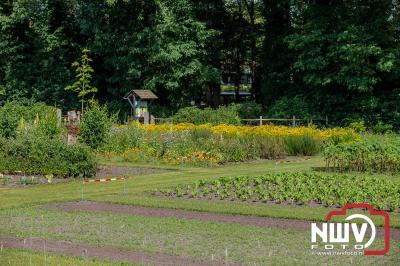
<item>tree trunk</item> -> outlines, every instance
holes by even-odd
[[[84,98],[82,98],[81,103],[81,116],[83,114],[84,110]]]
[[[211,88],[212,92],[212,107],[215,108],[219,107],[220,103],[220,99],[221,87],[219,83],[214,83],[216,84],[212,84]]]

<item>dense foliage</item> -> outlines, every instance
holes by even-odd
[[[190,123],[198,125],[205,124],[209,123],[214,125],[221,124],[229,124],[238,125],[241,123],[237,107],[233,105],[228,106],[222,106],[216,109],[207,108],[203,109],[200,109],[196,107],[188,107],[180,109],[173,117],[173,123]]]
[[[1,1],[0,9],[0,91],[4,91],[8,99],[24,96],[52,104],[56,103],[68,107],[77,107],[76,97],[63,90],[66,86],[72,84],[74,80],[71,64],[81,56],[81,52],[85,47],[91,51],[94,87],[98,88],[98,96],[102,101],[117,102],[116,109],[125,106],[128,110],[128,105],[121,98],[129,89],[145,87],[154,90],[167,103],[177,105],[188,104],[192,96],[201,93],[201,88],[218,80],[218,70],[210,65],[206,60],[207,54],[206,47],[218,33],[196,19],[194,7],[189,0],[114,1],[70,0],[39,0],[27,1]]]
[[[62,177],[90,176],[94,174],[96,170],[96,164],[90,150],[86,145],[82,144],[67,145],[66,140],[66,129],[58,116],[55,108],[47,106],[42,103],[33,104],[29,102],[22,103],[10,102],[0,109],[0,158],[0,173],[19,173],[45,175],[51,175]],[[92,134],[98,132],[94,130]]]
[[[46,105],[42,103],[33,103],[30,101],[24,101],[22,102],[7,102],[4,106],[0,108],[0,136],[7,138],[16,136],[18,127],[23,128],[27,124],[36,122],[40,128],[39,130],[46,134],[54,134],[57,132],[44,132],[47,131],[58,131],[57,126],[53,124],[56,119],[56,112],[55,108]]]
[[[21,135],[14,139],[10,139],[0,138],[0,155],[2,159],[0,161],[0,173],[22,173],[30,175],[52,175],[60,177],[67,177],[90,176],[94,174],[96,170],[96,164],[90,152],[86,146],[78,144],[71,145],[67,145],[64,140],[57,138],[50,139],[47,137],[43,137],[28,135]]]
[[[379,1],[292,1],[282,0],[280,1],[265,1],[267,22],[270,17],[270,23],[266,25],[265,53],[267,57],[265,63],[265,96],[266,100],[277,99],[284,99],[283,103],[288,101],[285,97],[291,98],[298,97],[303,102],[303,106],[298,104],[297,113],[307,113],[314,116],[328,115],[333,123],[345,123],[347,119],[361,119],[373,124],[380,120],[394,124],[398,127],[399,110],[397,104],[399,97],[398,85],[399,69],[398,59],[399,54],[398,15],[398,3],[389,0]]]
[[[111,126],[111,121],[108,115],[106,108],[100,106],[96,103],[93,102],[90,108],[87,108],[82,115],[81,120],[79,126],[79,139],[84,143],[94,149],[101,147],[104,143],[106,139],[107,133]]]
[[[374,137],[364,138],[360,141],[336,144],[328,144],[324,149],[323,154],[325,158],[327,168],[336,171],[359,171],[363,172],[367,171],[374,172],[389,172],[396,173],[400,172],[400,139],[396,136],[382,136],[378,137]]]
[[[376,177],[355,175],[331,175],[312,173],[276,173],[259,176],[249,177],[244,176],[238,177],[224,177],[211,181],[201,180],[197,181],[192,185],[184,186],[182,185],[172,189],[162,190],[162,194],[169,196],[182,197],[211,199],[230,200],[251,201],[255,202],[301,204],[321,204],[327,206],[343,206],[348,203],[371,203],[376,209],[397,210],[400,208],[400,186],[399,182]]]
[[[207,106],[216,107],[220,104],[221,80],[227,74],[236,95],[229,100],[238,102],[243,74],[248,73],[252,80],[250,87],[255,108],[248,112],[239,112],[244,117],[258,115],[284,117],[295,115],[300,118],[324,118],[328,116],[331,123],[343,125],[363,119],[369,127],[380,122],[399,128],[400,114],[398,103],[400,99],[399,88],[399,7],[397,1],[386,0],[340,1],[240,0],[231,1],[221,0],[100,0],[8,0],[0,2],[0,101],[25,97],[66,108],[78,107],[77,96],[66,92],[64,88],[76,81],[74,71],[71,66],[81,55],[81,51],[86,48],[91,51],[93,86],[98,88],[97,99],[107,103],[111,110],[129,114],[129,105],[121,98],[128,90],[143,88],[152,89],[159,97],[158,105],[167,107],[173,111],[189,105],[193,100],[198,105],[204,102]]]

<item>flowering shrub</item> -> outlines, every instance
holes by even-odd
[[[351,129],[334,129],[322,130],[309,127],[295,128],[269,125],[260,127],[225,125],[215,125],[207,124],[197,125],[185,123],[177,124],[145,125],[133,123],[127,126],[119,126],[111,130],[108,141],[104,147],[105,156],[109,156],[109,152],[113,152],[122,156],[124,161],[161,161],[172,164],[213,165],[228,162],[238,162],[265,158],[270,159],[282,157],[286,155],[314,155],[320,151],[323,142],[339,143],[345,141],[355,140],[360,137]]]
[[[244,136],[252,135],[261,136],[282,137],[303,136],[308,135],[322,141],[330,140],[337,143],[355,140],[360,138],[358,134],[352,129],[346,128],[319,129],[311,127],[293,127],[269,125],[257,126],[238,126],[221,124],[223,125],[214,125],[208,124],[196,125],[188,123],[181,123],[179,124],[144,125],[138,125],[148,132],[184,131],[198,129],[206,129],[215,134],[230,136]]]

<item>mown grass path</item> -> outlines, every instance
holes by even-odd
[[[322,167],[321,158],[314,157],[310,159],[291,158],[287,161],[260,161],[242,164],[235,164],[213,168],[192,168],[166,167],[168,171],[142,175],[131,176],[126,183],[120,182],[83,185],[81,181],[74,181],[64,184],[44,185],[23,189],[9,189],[0,191],[0,235],[24,238],[34,237],[52,240],[66,240],[77,245],[88,245],[102,247],[112,247],[129,251],[165,254],[171,256],[180,256],[199,259],[227,261],[249,265],[316,265],[337,263],[344,265],[352,263],[363,265],[396,265],[400,259],[398,251],[400,247],[399,241],[393,238],[391,250],[388,255],[380,258],[374,257],[318,256],[310,254],[308,231],[293,228],[287,229],[228,223],[219,221],[195,220],[182,219],[182,217],[149,217],[116,213],[78,211],[68,212],[61,209],[50,210],[40,205],[72,201],[80,201],[82,197],[82,187],[84,200],[132,205],[155,208],[165,208],[225,214],[236,214],[263,217],[268,217],[323,221],[330,208],[269,204],[234,203],[223,201],[173,199],[153,196],[149,191],[175,186],[179,184],[190,184],[197,179],[211,179],[223,176],[256,175],[279,171],[310,171],[314,167]],[[391,213],[392,227],[400,227],[399,213]],[[382,176],[382,178],[399,178],[396,176]],[[164,166],[147,165],[163,169]],[[379,238],[378,245],[383,241]]]

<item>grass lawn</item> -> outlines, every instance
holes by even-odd
[[[68,212],[48,210],[34,207],[30,207],[0,212],[0,220],[2,225],[0,233],[19,237],[37,237],[51,239],[61,239],[79,243],[86,243],[99,246],[112,246],[134,251],[157,252],[173,255],[197,258],[213,258],[220,261],[238,262],[247,265],[281,264],[284,257],[284,264],[291,265],[303,265],[312,260],[315,265],[337,262],[343,265],[349,264],[353,258],[345,256],[319,256],[311,255],[309,239],[310,235],[308,231],[286,229],[266,228],[183,219],[136,216],[112,213]],[[387,256],[379,257],[359,256],[356,261],[363,265],[375,265],[379,262],[391,265],[400,260],[400,254],[395,251],[400,249],[400,243],[396,241],[392,243],[392,251]],[[379,239],[381,245],[383,240]],[[226,249],[228,254],[226,258]]]
[[[120,263],[100,261],[91,259],[86,259],[75,257],[69,257],[61,255],[55,255],[47,253],[26,251],[23,251],[15,249],[4,249],[0,251],[0,265],[5,266],[12,266],[19,265],[17,266],[28,265],[46,265],[69,266],[73,265],[76,266],[118,266],[129,265],[124,263]]]
[[[307,264],[311,261],[315,264],[334,263],[364,265],[375,265],[379,263],[393,265],[400,260],[398,251],[400,246],[399,241],[392,241],[391,253],[383,257],[372,257],[318,256],[310,254],[309,245],[310,232],[269,228],[262,228],[212,222],[165,218],[133,216],[117,214],[82,212],[67,212],[44,209],[36,206],[44,203],[81,200],[83,191],[83,198],[87,200],[165,208],[171,208],[222,213],[239,214],[322,221],[331,208],[299,206],[234,203],[220,201],[172,199],[153,196],[148,192],[157,189],[171,187],[181,184],[190,184],[197,179],[210,179],[224,176],[255,175],[278,171],[312,171],[312,167],[320,167],[324,164],[318,156],[307,160],[300,158],[290,158],[291,162],[260,161],[209,168],[164,167],[169,171],[157,173],[133,176],[125,182],[87,184],[83,186],[81,181],[75,181],[63,184],[42,185],[24,189],[5,189],[0,192],[0,235],[6,235],[24,237],[34,236],[52,239],[61,239],[102,246],[110,245],[126,249],[150,252],[162,252],[168,254],[201,258],[226,260],[225,253],[227,248],[229,261],[242,262],[250,265],[281,264],[287,265]],[[391,226],[400,228],[400,213],[391,213]],[[5,250],[10,258],[19,251]],[[399,179],[399,176],[382,175],[381,178]],[[136,164],[118,164],[128,166],[139,166]],[[157,168],[164,168],[158,164]]]

